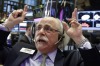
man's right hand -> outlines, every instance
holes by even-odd
[[[24,9],[21,9],[15,10],[9,15],[8,19],[6,19],[4,23],[2,24],[7,27],[11,30],[14,26],[24,21],[24,19],[27,13],[28,8],[26,4],[24,7]]]

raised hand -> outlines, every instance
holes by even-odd
[[[69,26],[65,23],[63,23],[64,27],[65,30],[69,37],[71,38],[78,44],[85,38],[82,33],[82,28],[81,24],[77,21],[77,8],[75,8],[72,14],[72,18],[70,19],[69,20],[71,27],[67,27]]]
[[[11,29],[15,26],[14,25],[21,23],[19,22],[23,22],[24,19],[26,14],[27,14],[27,11],[28,9],[26,4],[24,7],[24,9],[21,9],[15,10],[10,14],[8,18],[5,22],[4,25],[8,27],[10,29]]]

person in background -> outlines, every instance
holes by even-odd
[[[84,64],[83,66],[100,66],[100,56],[98,50],[96,48],[92,48],[90,42],[83,36],[82,32],[82,28],[81,24],[77,22],[76,17],[77,9],[75,8],[72,14],[72,18],[70,19],[69,19],[71,26],[72,27],[68,27],[68,25],[64,22],[60,23],[62,22],[58,19],[53,17],[44,17],[40,22],[36,24],[35,29],[35,36],[34,38],[35,42],[36,50],[34,50],[32,45],[28,44],[23,44],[25,43],[19,44],[15,44],[12,49],[10,49],[4,46],[3,44],[6,40],[7,37],[10,32],[10,31],[14,26],[15,25],[23,21],[27,12],[27,5],[26,7],[25,5],[24,10],[20,9],[18,10],[14,10],[10,15],[6,21],[2,24],[0,24],[0,40],[2,39],[4,40],[0,41],[0,63],[4,64],[4,66],[81,66],[79,63],[80,59],[78,55],[78,57],[76,56],[76,52],[72,51],[64,53],[60,50],[59,51],[58,46],[62,41],[64,39],[63,35],[64,31],[68,36],[74,40],[76,44],[79,49],[79,51],[83,59]],[[20,13],[22,14],[19,18],[18,15]]]
[[[32,23],[30,22],[28,22],[27,25],[25,34],[20,37],[19,36],[18,42],[24,42],[25,43],[34,45],[34,50],[35,48],[34,41],[32,41],[32,33],[31,29]]]
[[[18,42],[24,42],[30,44],[31,44],[32,40],[31,39],[31,25],[32,23],[30,21],[28,24],[27,22],[26,30],[25,34],[20,37],[19,36]]]

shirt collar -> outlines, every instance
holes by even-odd
[[[49,58],[54,62],[55,60],[56,55],[57,51],[56,49],[55,51],[54,51],[50,53],[48,53]]]
[[[41,54],[38,50],[36,54],[33,58],[33,60],[37,60],[41,55]]]
[[[54,62],[55,60],[56,55],[57,51],[56,49],[55,51],[48,53],[48,55],[51,61]],[[41,52],[38,51],[34,57],[33,60],[36,60],[37,59],[42,55]]]

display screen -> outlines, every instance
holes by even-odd
[[[17,25],[15,25],[13,29],[12,28],[11,32],[19,32],[19,24]]]
[[[19,32],[26,32],[27,22],[22,22],[24,23],[19,23]]]
[[[85,30],[91,30],[95,31],[98,30],[96,31],[100,30],[100,11],[78,11],[77,16],[77,18],[80,24],[81,22],[82,26],[82,29]]]
[[[32,6],[36,6],[37,2],[37,0],[25,0],[24,3]]]
[[[25,33],[26,31],[27,26],[30,22],[31,25],[34,21],[22,21],[24,22],[17,24],[19,25],[15,25],[11,32],[19,32],[22,33],[20,32]]]

